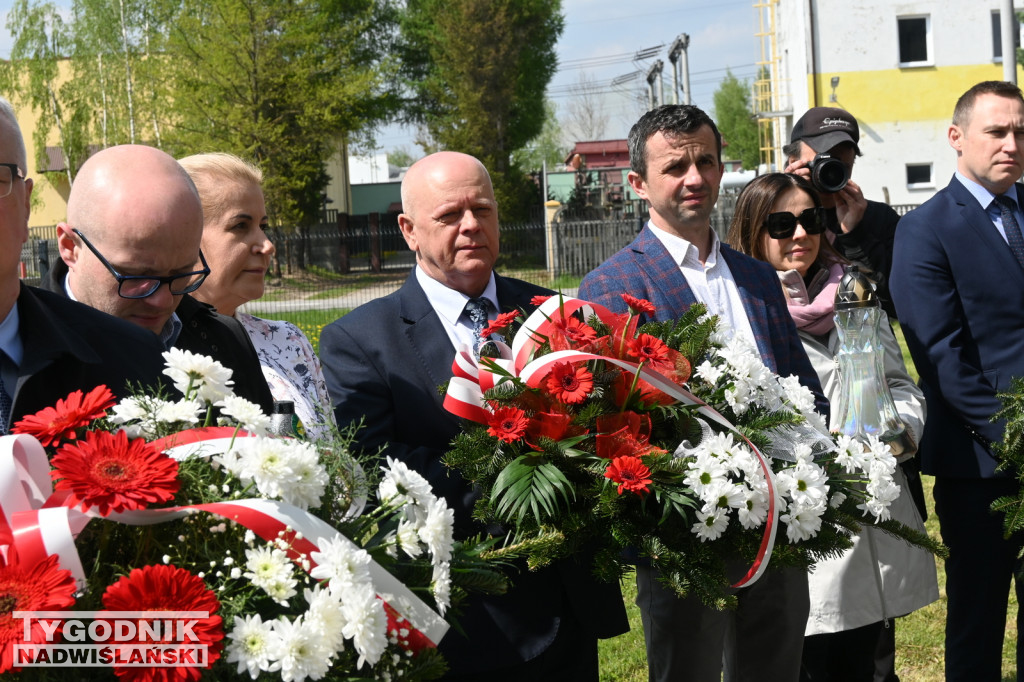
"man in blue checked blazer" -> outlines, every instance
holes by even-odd
[[[816,375],[801,345],[774,268],[722,245],[710,226],[710,216],[716,201],[724,168],[721,162],[721,137],[713,121],[696,106],[666,105],[646,113],[629,131],[630,186],[650,207],[650,220],[635,240],[585,277],[578,296],[624,313],[623,292],[651,301],[656,307],[653,320],[676,319],[699,300],[726,325],[755,344],[767,366],[783,376],[795,375],[815,393],[818,408],[827,416],[828,407]],[[757,583],[738,592],[739,608],[734,611],[716,611],[703,606],[697,597],[681,599],[659,581],[657,571],[642,565],[637,567],[638,598],[645,634],[651,682],[682,680],[719,682],[724,664],[728,682],[751,680],[796,681],[799,676],[803,637],[809,606],[806,574],[801,569],[768,569]]]

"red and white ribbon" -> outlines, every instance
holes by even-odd
[[[116,513],[103,517],[93,511],[85,513],[58,504],[63,496],[54,495],[45,450],[34,437],[25,435],[0,436],[0,533],[5,531],[0,548],[6,557],[8,547],[15,547],[20,562],[31,565],[51,554],[58,554],[61,567],[70,570],[81,586],[87,578],[73,540],[93,518],[138,526],[162,523],[200,512],[206,512],[240,524],[268,542],[282,539],[289,544],[291,559],[298,561],[304,558],[314,565],[309,553],[318,550],[316,542],[337,537],[350,542],[329,524],[298,507],[277,501],[252,499]],[[410,648],[415,651],[439,643],[449,626],[440,616],[376,562],[371,562],[371,574],[376,593],[383,601],[390,618],[408,622]],[[203,456],[224,453],[235,438],[251,436],[228,426],[186,431],[153,443],[167,449],[178,459],[200,451]]]
[[[748,572],[732,587],[744,587],[755,583],[767,568],[776,538],[779,511],[773,473],[767,460],[757,448],[723,416],[714,409],[661,373],[626,360],[573,350],[555,351],[533,360],[534,354],[558,323],[579,311],[586,317],[594,315],[609,323],[614,315],[605,307],[578,299],[552,296],[529,316],[515,336],[511,348],[512,363],[502,354],[502,358],[477,360],[471,352],[458,352],[453,367],[453,376],[444,400],[444,407],[455,415],[485,424],[490,412],[484,393],[508,378],[494,371],[488,365],[504,370],[509,376],[516,377],[532,388],[537,388],[557,362],[603,361],[638,375],[652,386],[683,404],[695,406],[697,412],[744,439],[757,458],[768,485],[768,516],[758,552]]]

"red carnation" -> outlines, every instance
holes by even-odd
[[[495,333],[502,331],[512,323],[519,315],[518,311],[512,311],[501,314],[479,333],[481,338],[485,338]]]
[[[648,467],[643,464],[642,460],[638,457],[626,455],[613,459],[608,466],[605,473],[605,477],[618,484],[618,494],[622,494],[624,489],[639,495],[649,491],[648,485],[652,483],[651,473]]]
[[[488,433],[501,441],[510,443],[521,439],[525,433],[529,420],[523,410],[513,407],[499,407],[488,418]]]
[[[649,316],[653,315],[655,311],[655,306],[648,300],[634,297],[628,294],[621,294],[623,300],[632,311],[638,314],[643,314]]]
[[[222,620],[216,613],[220,605],[213,591],[208,588],[202,579],[186,570],[172,565],[150,565],[135,569],[107,588],[102,597],[103,605],[111,611],[157,611],[206,612],[206,617],[188,618],[189,622],[196,621],[189,631],[196,637],[183,643],[207,649],[207,670],[220,657],[221,645],[224,635]],[[195,681],[200,679],[203,668],[194,667],[115,667],[114,672],[123,680]],[[124,644],[129,645],[140,643],[138,639]],[[136,622],[136,631],[141,630]]]
[[[30,435],[36,437],[44,447],[59,444],[61,440],[74,440],[78,438],[77,430],[86,427],[94,420],[105,416],[107,410],[116,403],[116,399],[104,384],[83,395],[82,390],[76,390],[63,399],[58,400],[55,407],[47,407],[32,415],[27,416],[16,423],[12,429],[12,433]]]
[[[640,334],[639,336],[628,343],[628,353],[641,361],[655,364],[667,361],[669,348],[665,343],[656,337],[648,334]]]
[[[530,302],[531,306],[539,307],[549,299],[553,296],[549,295],[536,295],[531,298]]]
[[[52,459],[51,475],[57,482],[54,489],[71,491],[64,505],[71,506],[81,504],[83,512],[95,506],[101,515],[128,510],[143,509],[151,504],[172,500],[179,487],[177,462],[141,439],[129,440],[123,431],[114,434],[104,431],[89,431],[84,440],[64,445]]]
[[[571,362],[560,362],[553,365],[546,382],[546,388],[559,400],[568,404],[575,404],[583,402],[592,389],[593,385],[593,376],[585,367],[575,367]]]
[[[70,571],[60,568],[57,555],[51,555],[29,568],[19,564],[13,554],[13,550],[9,550],[11,555],[5,565],[0,565],[0,674],[15,669],[14,644],[24,644],[25,620],[12,617],[13,611],[46,611],[62,609],[73,605],[76,586]],[[39,620],[31,620],[30,642],[40,644],[46,642],[46,636]],[[4,563],[0,557],[0,564]]]

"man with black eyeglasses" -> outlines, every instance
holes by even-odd
[[[55,403],[75,390],[87,391],[104,384],[118,397],[128,396],[131,386],[154,385],[160,380],[162,368],[161,346],[154,336],[132,325],[51,293],[24,284],[18,277],[23,244],[27,241],[30,200],[34,182],[27,175],[25,146],[15,114],[9,102],[0,96],[0,435],[4,435],[21,419]]]
[[[57,226],[60,260],[51,269],[44,287],[153,332],[167,349],[173,347],[209,356],[232,370],[235,394],[256,403],[269,413],[274,403],[249,337],[239,323],[188,295],[200,287],[210,271],[200,250],[203,218],[199,196],[190,178],[172,157],[155,148],[138,145],[122,145],[99,151],[83,165],[74,182],[68,199],[67,220]]]

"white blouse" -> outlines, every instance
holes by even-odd
[[[285,400],[292,401],[307,438],[312,441],[329,435],[329,425],[335,425],[333,409],[320,362],[309,340],[299,328],[290,322],[263,319],[238,311],[235,316],[248,333],[258,355],[263,372],[275,401]]]

